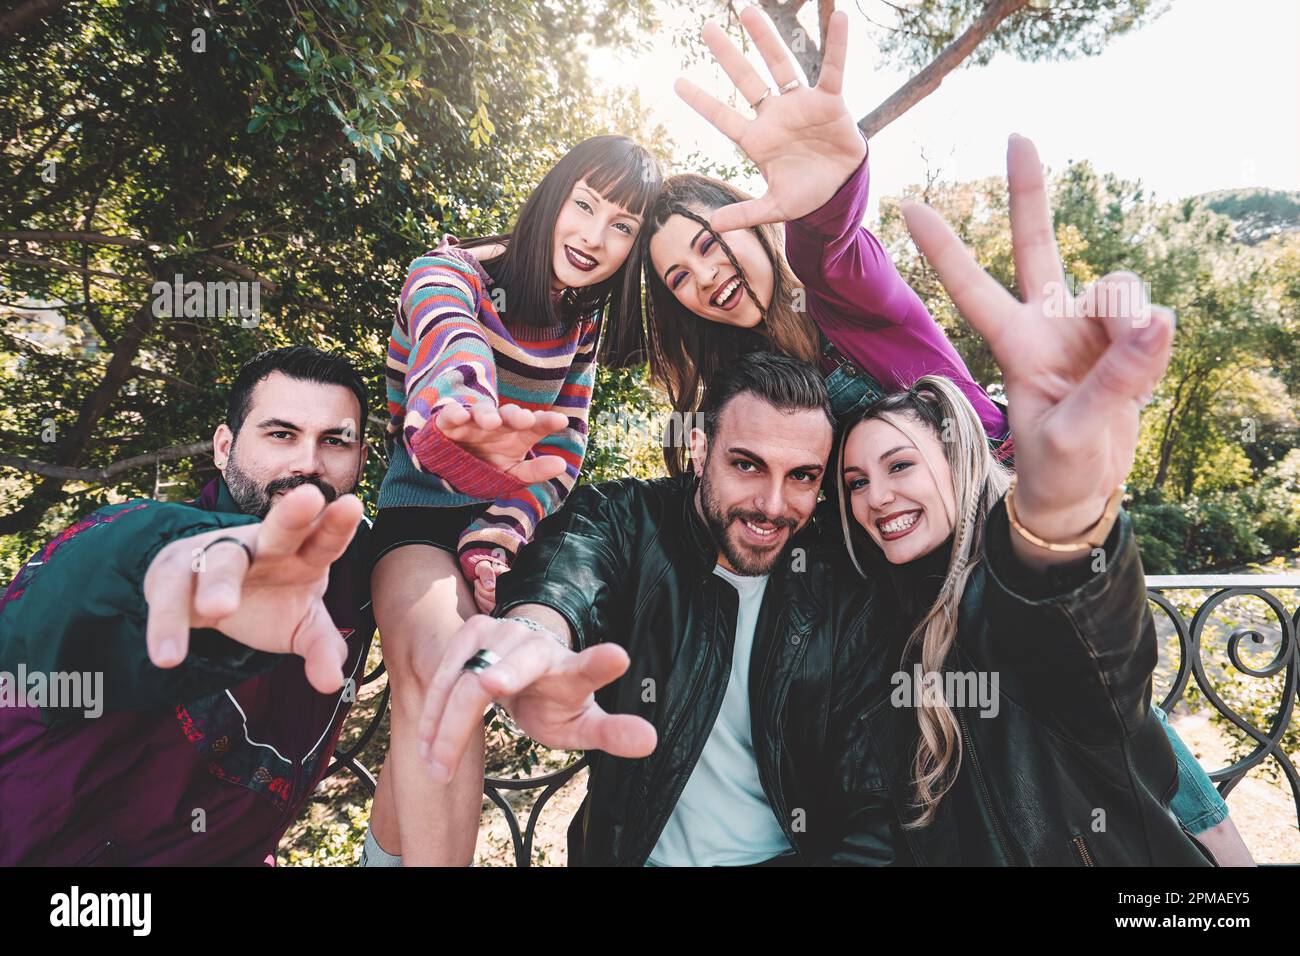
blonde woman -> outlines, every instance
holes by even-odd
[[[992,459],[979,416],[958,387],[939,376],[924,376],[912,389],[877,402],[845,427],[835,466],[843,484],[836,508],[850,558],[861,574],[887,569],[897,585],[905,626],[877,643],[878,673],[893,686],[868,705],[861,720],[900,821],[896,851],[913,862],[1012,865],[1202,865],[1214,859],[1168,809],[1180,776],[1165,730],[1149,704],[1157,647],[1135,535],[1119,504],[1136,449],[1140,414],[1168,364],[1174,329],[1173,312],[1148,304],[1141,281],[1130,273],[1110,273],[1078,297],[1067,297],[1040,160],[1031,142],[1012,134],[1007,151],[1013,253],[1021,302],[988,275],[937,213],[918,203],[903,204],[908,229],[964,317],[984,337],[1003,372],[1017,453],[1014,478]]]
[[[839,498],[839,518],[853,563],[863,575],[883,557],[909,629],[900,672],[914,680],[916,662],[923,674],[972,670],[971,623],[979,619],[988,571],[981,563],[985,520],[1009,488],[1011,475],[991,454],[975,409],[953,382],[941,376],[925,376],[909,389],[885,397],[846,425],[838,469],[844,480],[844,496]],[[925,827],[936,821],[943,798],[962,773],[975,774],[965,740],[978,741],[944,697],[935,695],[915,705],[915,748],[911,754],[911,800],[915,815],[906,826]],[[1227,866],[1253,863],[1218,791],[1154,703],[1151,717],[1164,729],[1178,764],[1177,788],[1169,807],[1180,824]],[[1018,715],[988,729],[998,736],[1016,734],[1021,696],[1008,685],[1014,674],[1001,671],[998,690],[1012,699],[996,703],[997,714],[1014,707]],[[1100,852],[1090,826],[1099,796],[1083,787],[1089,826],[1066,842],[1096,859]],[[1050,778],[1056,778],[1066,764],[1050,747],[1043,753]],[[1057,685],[1047,678],[1040,690],[1052,696]],[[990,700],[976,701],[985,713],[995,710]],[[1044,711],[1054,709],[1047,696]]]

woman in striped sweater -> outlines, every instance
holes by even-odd
[[[401,854],[408,864],[467,864],[472,857],[481,797],[483,754],[480,738],[445,787],[431,779],[417,751],[418,722],[444,640],[477,610],[491,610],[495,575],[505,572],[540,520],[560,507],[582,470],[597,353],[618,363],[639,349],[640,299],[638,232],[662,180],[657,162],[648,151],[622,136],[598,136],[580,143],[563,157],[529,196],[511,233],[462,244],[450,237],[411,264],[393,328],[387,357],[389,469],[382,484],[372,539],[374,608],[392,688],[392,731],[389,755],[376,794],[364,862],[391,861]],[[604,311],[614,335],[600,335]]]

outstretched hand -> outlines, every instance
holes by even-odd
[[[732,141],[755,163],[769,187],[765,196],[716,209],[710,217],[710,227],[719,232],[796,219],[818,209],[827,202],[860,165],[866,154],[866,143],[841,95],[849,21],[842,10],[831,14],[818,84],[811,88],[803,82],[797,65],[766,13],[752,5],[741,12],[740,21],[757,46],[776,84],[772,89],[714,20],[705,25],[701,36],[748,104],[757,104],[753,120],[681,77],[673,88],[683,100]],[[777,91],[797,82],[787,93]]]
[[[557,455],[545,455],[527,459],[527,455],[538,442],[568,426],[568,417],[558,411],[534,412],[512,404],[496,406],[482,400],[468,409],[455,402],[444,405],[437,413],[434,424],[446,437],[486,463],[516,478],[522,486],[549,480],[564,474],[566,467],[564,459]]]
[[[286,492],[260,523],[222,529],[179,539],[162,548],[147,568],[142,590],[148,606],[146,640],[149,657],[157,667],[177,667],[187,656],[191,628],[215,628],[237,642],[258,650],[304,657],[307,680],[320,692],[331,693],[342,687],[347,647],[324,605],[330,566],[344,553],[363,514],[361,503],[354,495],[343,495],[327,505],[320,490],[308,484]]]
[[[430,762],[430,773],[439,784],[449,781],[460,763],[472,734],[481,733],[483,711],[494,699],[501,702],[528,736],[548,747],[569,750],[598,749],[620,757],[642,757],[652,753],[657,740],[654,726],[640,716],[607,713],[595,702],[595,691],[621,676],[630,664],[626,650],[614,644],[598,644],[577,654],[562,645],[549,633],[530,629],[507,618],[470,617],[451,638],[430,686],[419,730],[421,756]],[[481,650],[492,651],[499,660],[477,673],[464,670],[464,663]]]
[[[1013,253],[1022,301],[1018,301],[980,267],[971,253],[934,210],[919,203],[905,203],[902,212],[912,236],[965,319],[987,341],[1004,377],[1017,462],[1016,510],[1021,524],[1048,541],[1073,541],[1101,518],[1106,500],[1132,469],[1137,444],[1140,412],[1158,384],[1170,359],[1175,320],[1171,310],[1150,305],[1143,282],[1133,273],[1117,272],[1103,277],[1077,297],[1069,294],[1053,231],[1053,222],[1041,164],[1031,141],[1012,134],[1007,154]]]

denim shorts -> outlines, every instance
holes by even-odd
[[[1158,706],[1152,703],[1152,710],[1164,728],[1176,758],[1178,767],[1178,788],[1169,808],[1193,835],[1197,835],[1221,823],[1229,814],[1228,807],[1209,777],[1169,723],[1166,713]]]

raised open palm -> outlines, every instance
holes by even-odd
[[[1127,476],[1134,462],[1141,408],[1149,399],[1169,361],[1174,327],[1172,311],[1150,305],[1142,282],[1132,273],[1108,274],[1077,297],[1069,295],[1057,248],[1041,163],[1031,141],[1013,134],[1008,145],[1008,176],[1014,259],[1022,301],[1018,301],[990,276],[935,211],[919,203],[904,203],[903,214],[912,235],[965,319],[986,339],[1004,377],[1017,462],[1016,508],[1026,526],[1047,539],[1066,539],[1095,522],[1106,499]]]
[[[802,82],[797,65],[769,18],[759,8],[750,6],[740,13],[741,23],[758,48],[777,86],[759,103],[769,85],[714,21],[707,23],[701,36],[748,104],[758,103],[753,120],[681,77],[674,87],[679,96],[747,154],[760,170],[769,190],[760,198],[719,208],[711,215],[711,226],[718,232],[796,219],[822,207],[862,162],[867,146],[841,95],[847,44],[848,19],[842,11],[833,13],[828,26],[819,81],[814,88]],[[782,94],[777,91],[797,83]]]

